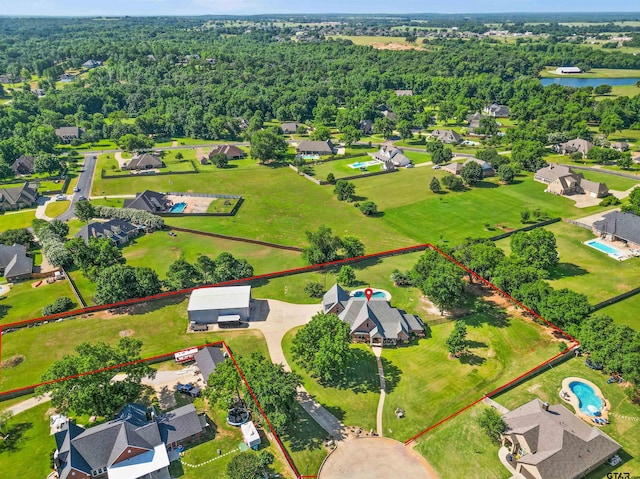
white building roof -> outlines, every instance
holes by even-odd
[[[241,425],[241,431],[243,435],[244,442],[249,446],[251,446],[257,442],[260,443],[260,437],[258,432],[253,422],[251,421]]]
[[[169,466],[169,460],[165,444],[162,443],[154,447],[153,451],[149,451],[113,465],[107,469],[109,479],[129,479],[142,477],[165,467]]]
[[[246,308],[250,307],[251,286],[233,286],[229,287],[214,287],[197,289],[193,291],[190,297],[188,307],[188,311],[203,311],[219,309]]]

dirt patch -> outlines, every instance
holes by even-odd
[[[376,49],[385,50],[401,51],[412,50],[421,50],[419,51],[425,50],[421,46],[415,45],[402,44],[394,43],[373,43],[371,46]]]
[[[25,359],[26,358],[22,355],[20,354],[16,354],[11,357],[7,359],[2,361],[0,368],[1,369],[8,369],[16,367],[22,363]]]
[[[119,332],[119,336],[121,337],[125,337],[130,336],[134,334],[134,331],[129,329],[127,329]]]

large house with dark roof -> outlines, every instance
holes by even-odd
[[[595,221],[592,225],[592,230],[594,234],[610,241],[622,241],[631,249],[640,250],[640,217],[632,213],[626,213],[618,211],[613,211],[604,215],[602,219]]]
[[[545,191],[553,194],[562,195],[585,194],[594,198],[600,198],[606,196],[609,191],[606,184],[585,179],[582,174],[576,173],[568,166],[556,164],[549,164],[549,165],[536,171],[534,175],[534,180],[541,183],[548,185]]]
[[[10,187],[0,188],[0,211],[15,210],[23,208],[27,208],[35,205],[39,196],[37,189],[30,186],[30,182],[25,182],[22,186],[16,187]]]
[[[156,156],[148,153],[143,153],[145,154],[138,155],[134,157],[125,164],[122,168],[124,170],[141,170],[156,169],[164,167],[162,160]]]
[[[154,411],[148,411],[144,406],[136,404],[128,404],[114,420],[86,429],[70,421],[55,435],[56,447],[54,454],[54,467],[58,479],[169,479],[169,451],[184,442],[190,441],[200,436],[206,424],[206,419],[198,415],[193,405],[187,405],[173,410],[164,415],[156,415]]]
[[[139,234],[139,228],[124,220],[115,218],[104,222],[93,222],[83,226],[75,236],[81,238],[88,245],[90,238],[108,238],[116,245],[123,245],[127,243],[133,238]]]
[[[11,166],[12,171],[17,175],[29,175],[34,173],[35,158],[31,156],[22,155],[14,161]]]
[[[552,405],[535,399],[502,416],[507,428],[502,435],[502,444],[507,450],[506,461],[516,473],[515,477],[523,477],[527,479],[579,479],[595,469],[614,455],[621,449],[620,445],[597,427],[589,425],[562,405]]]
[[[423,337],[425,333],[423,321],[418,317],[392,307],[385,298],[372,298],[368,300],[364,297],[352,297],[336,283],[324,296],[322,303],[324,312],[336,314],[342,320],[349,324],[352,338],[355,342],[365,342],[371,345],[395,345],[405,343],[415,336]]]
[[[134,199],[124,199],[124,207],[136,209],[153,213],[158,213],[165,212],[171,209],[172,203],[165,194],[149,190],[145,190],[144,192],[138,193]]]
[[[298,127],[301,126],[301,123],[295,122],[283,122],[281,125],[281,130],[282,130],[284,134],[292,134],[296,133]]]
[[[493,103],[483,109],[483,112],[489,116],[495,118],[508,118],[510,115],[510,111],[508,106],[504,105],[500,105],[496,103]]]
[[[462,141],[462,136],[453,130],[441,129],[436,129],[431,133],[431,137],[432,137],[443,143],[452,144],[456,144]]]
[[[558,144],[553,146],[553,150],[558,153],[565,155],[568,155],[572,153],[577,152],[581,153],[583,158],[585,158],[590,150],[594,145],[589,141],[581,138],[577,138],[563,143]]]
[[[245,156],[245,152],[237,146],[233,145],[224,144],[215,146],[208,155],[208,159],[211,160],[217,154],[224,154],[228,160],[236,159],[240,159]]]
[[[5,245],[0,245],[0,275],[4,276],[10,283],[31,277],[33,270],[33,259],[27,255],[27,250],[25,246],[17,244],[11,246]]]
[[[66,127],[62,127],[55,129],[55,133],[60,139],[64,143],[69,143],[74,140],[80,138],[85,131],[84,129],[76,126],[68,126]]]
[[[384,145],[376,153],[372,154],[373,158],[383,163],[383,169],[390,170],[400,167],[405,167],[411,164],[411,160],[405,155],[402,149],[396,147]]]
[[[330,155],[334,154],[334,150],[332,142],[330,140],[322,141],[318,141],[304,140],[299,142],[296,148],[296,154]]]

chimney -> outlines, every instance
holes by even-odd
[[[547,402],[543,402],[542,407],[543,410],[548,411],[549,407],[549,403]]]

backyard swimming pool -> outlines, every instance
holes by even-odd
[[[621,251],[604,243],[597,239],[586,241],[585,244],[595,249],[605,253],[610,256],[616,259],[621,258],[619,257],[626,256]]]
[[[307,160],[316,160],[320,159],[320,156],[318,155],[302,155],[301,158]]]
[[[372,295],[373,298],[386,298],[385,292],[381,291],[375,291]],[[365,296],[364,291],[356,291],[353,293],[353,297],[363,297]]]
[[[351,164],[348,165],[350,168],[355,169],[372,166],[380,163],[380,161],[376,160],[372,160],[370,161],[362,162],[358,162]]]
[[[596,395],[594,389],[588,385],[580,381],[572,381],[569,385],[570,390],[578,397],[580,411],[584,414],[591,416],[599,415],[603,405],[602,399]]]
[[[179,203],[174,204],[169,212],[172,213],[183,213],[186,207],[187,207],[187,203],[183,202]]]

